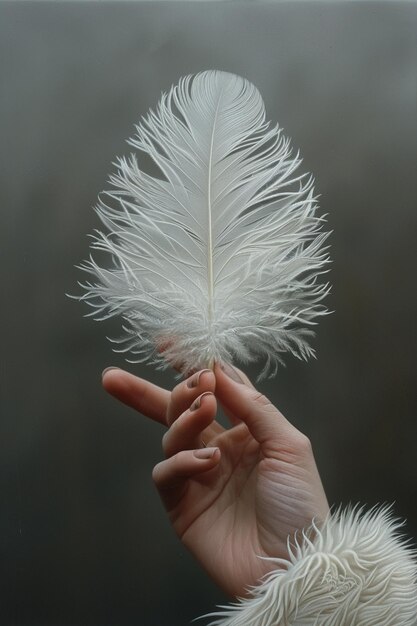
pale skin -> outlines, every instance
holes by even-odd
[[[147,417],[160,423],[167,429],[161,441],[165,459],[155,466],[152,475],[175,532],[218,585],[228,594],[235,597],[247,596],[249,586],[257,585],[265,574],[276,568],[278,564],[259,557],[288,558],[287,539],[301,530],[309,527],[314,518],[319,525],[329,513],[329,507],[308,438],[294,427],[250,382],[242,372],[228,365],[216,365],[214,371],[205,370],[195,373],[180,383],[171,392],[115,367],[103,373],[103,387],[111,394]],[[221,404],[231,423],[231,428],[225,429],[216,421],[217,403]]]

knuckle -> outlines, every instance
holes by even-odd
[[[183,380],[177,384],[172,391],[172,399],[177,398],[183,394],[186,389],[187,380]]]
[[[279,411],[265,395],[255,389],[251,394],[251,398],[253,405],[256,405],[257,409],[262,411],[262,413],[269,417],[275,415],[280,415]]]
[[[298,432],[295,437],[294,441],[294,445],[298,451],[299,450],[302,453],[306,454],[310,454],[312,450],[312,446],[311,441],[306,435],[300,432]]]
[[[161,467],[162,463],[157,463],[159,464],[155,465],[152,471],[152,479],[155,485],[158,485],[159,481],[160,483]]]
[[[179,402],[181,403],[188,394],[190,390],[188,386],[189,378],[186,378],[179,382],[173,389],[171,395],[172,401],[172,405],[175,406]]]
[[[252,400],[257,404],[262,407],[271,407],[273,406],[270,401],[265,395],[255,390],[252,393]]]
[[[170,439],[170,430],[169,430],[165,432],[162,438],[162,450],[166,455],[169,449]]]
[[[175,454],[172,458],[172,463],[174,471],[179,471],[184,465],[187,459],[188,455],[188,451],[184,450],[183,450]]]

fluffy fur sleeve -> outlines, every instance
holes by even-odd
[[[365,514],[362,509],[350,509],[333,513],[319,529],[314,524],[288,544],[290,557],[288,561],[276,560],[277,569],[264,578],[261,584],[250,591],[250,596],[209,616],[213,618],[212,626],[417,626],[417,574],[416,553],[398,532],[402,524],[393,518],[389,507],[373,509]]]

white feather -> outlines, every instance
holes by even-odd
[[[118,160],[116,173],[110,177],[113,189],[102,196],[96,209],[106,229],[95,234],[92,248],[110,253],[114,265],[108,269],[101,267],[92,258],[81,266],[94,276],[94,281],[83,285],[87,291],[80,298],[92,306],[97,320],[120,314],[123,319],[125,334],[118,342],[120,351],[130,351],[137,361],[149,360],[162,367],[169,363],[184,371],[210,366],[215,362],[265,359],[264,372],[273,373],[284,350],[305,359],[314,353],[309,344],[315,317],[327,312],[321,302],[328,291],[328,285],[317,282],[318,273],[323,273],[328,257],[324,242],[328,234],[321,231],[323,219],[317,217],[312,177],[298,173],[299,157],[293,156],[289,143],[278,128],[265,121],[264,104],[258,91],[250,82],[232,74],[216,71],[208,71],[181,79],[136,128],[136,134],[129,143],[153,163],[156,175],[148,174],[135,154]]]

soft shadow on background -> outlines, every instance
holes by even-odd
[[[0,549],[1,585],[0,624],[7,625],[181,626],[225,599],[174,537],[151,483],[151,467],[161,459],[161,429],[105,395],[100,386],[100,371],[109,364],[125,366],[121,357],[113,354],[105,336],[118,336],[119,322],[96,323],[82,317],[86,309],[63,294],[76,291],[81,274],[73,267],[88,255],[88,234],[99,224],[92,208],[105,183],[115,156],[129,153],[125,140],[138,120],[181,75],[213,67],[241,74],[256,84],[265,99],[269,119],[280,123],[304,156],[304,168],[315,175],[323,213],[327,213],[331,235],[333,292],[327,303],[336,313],[321,321],[315,343],[318,360],[305,365],[287,357],[287,367],[260,387],[311,440],[331,503],[395,501],[395,512],[408,518],[408,531],[417,538],[416,395],[415,391],[416,313],[415,267],[417,194],[415,168],[417,149],[416,95],[417,9],[416,3],[181,3],[170,3],[0,4],[1,246],[1,296]],[[130,365],[129,370],[170,387],[174,376]]]

